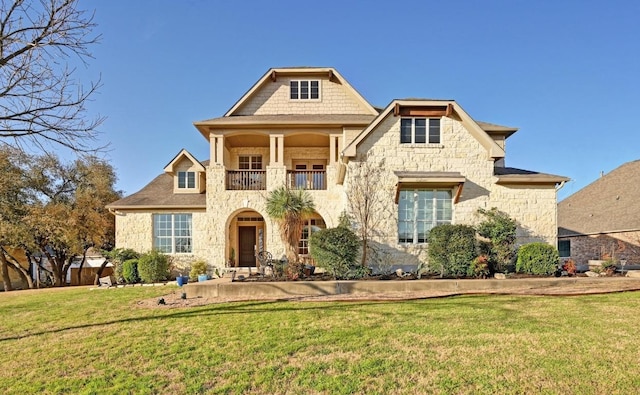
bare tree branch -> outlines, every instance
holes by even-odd
[[[78,9],[78,0],[0,0],[0,143],[21,147],[27,144],[43,149],[47,146],[62,146],[75,151],[94,151],[98,149],[91,146],[96,138],[96,129],[104,121],[103,117],[88,117],[86,105],[101,85],[100,78],[85,88],[80,81],[74,78],[77,69],[70,66],[72,56],[86,65],[88,59],[93,57],[88,49],[101,38],[92,34],[94,26],[93,15]]]

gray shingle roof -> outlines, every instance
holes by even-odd
[[[559,236],[584,235],[588,234],[609,233],[619,231],[640,230],[640,159],[622,165],[562,201],[558,205],[558,216]]]
[[[176,208],[206,208],[206,193],[173,193],[174,179],[172,175],[167,173],[163,173],[157,177],[139,191],[106,206],[110,209],[123,209]]]
[[[569,178],[552,174],[538,172],[509,167],[494,167],[494,175],[498,177],[498,183],[506,184],[513,183],[529,184],[532,183],[559,183],[569,181]]]

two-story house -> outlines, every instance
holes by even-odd
[[[472,224],[479,221],[476,209],[496,207],[518,220],[518,242],[544,241],[555,245],[557,233],[556,214],[556,188],[568,178],[505,167],[505,140],[518,129],[476,121],[454,100],[395,99],[383,109],[373,107],[334,68],[275,68],[269,70],[221,117],[195,122],[195,126],[210,146],[210,159],[202,162],[183,149],[169,162],[162,173],[141,190],[107,206],[116,216],[117,247],[131,248],[142,252],[157,248],[187,266],[193,259],[204,259],[212,266],[256,267],[255,251],[268,250],[278,257],[284,252],[277,224],[266,215],[265,200],[270,190],[283,185],[307,189],[316,204],[316,212],[308,221],[299,244],[299,253],[308,256],[308,236],[314,229],[337,226],[340,213],[348,211],[354,166],[360,161],[370,161],[384,172],[378,190],[382,193],[384,209],[379,211],[374,243],[392,254],[395,265],[414,265],[425,258],[426,237],[431,227],[444,223]]]

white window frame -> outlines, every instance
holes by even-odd
[[[322,88],[321,80],[290,80],[289,87],[289,99],[292,101],[320,101]],[[317,84],[317,97],[312,97],[312,86],[314,83]],[[305,85],[307,90],[307,97],[305,98],[302,97],[302,90]]]
[[[263,161],[262,160],[262,156],[260,155],[239,155],[238,158],[238,169],[241,170],[262,170]],[[248,168],[242,168],[241,165],[241,159],[243,158],[248,158]],[[260,163],[260,167],[258,167],[254,166],[259,162]]]
[[[191,213],[157,213],[153,215],[153,247],[163,253],[170,254],[193,254],[193,219]]]
[[[317,231],[319,229],[314,229],[312,228],[326,229],[326,224],[322,218],[313,218],[305,220],[305,221],[301,235],[298,245],[298,254],[305,256],[310,254],[310,250],[309,241],[311,234]]]
[[[401,244],[426,244],[429,232],[433,227],[443,224],[451,224],[453,220],[454,207],[453,202],[453,190],[440,188],[408,188],[399,190],[398,211],[398,242]],[[424,200],[425,205],[421,208],[420,192],[432,192],[434,196],[429,200]],[[442,199],[439,192],[445,192],[449,195],[445,199]],[[412,232],[408,233],[403,230],[405,226]],[[406,200],[408,204],[403,204]],[[430,212],[430,219],[428,215]]]
[[[442,144],[442,125],[441,118],[427,117],[402,117],[400,121],[400,144]],[[417,142],[416,133],[416,121],[425,121],[425,141]],[[410,141],[403,141],[403,124],[406,120],[411,122],[411,130]],[[432,138],[430,131],[431,129],[431,123],[438,121],[438,136],[437,140]]]
[[[182,190],[192,190],[197,188],[197,176],[196,172],[192,171],[177,171],[177,181],[176,188]],[[181,187],[181,179],[185,183]],[[190,176],[192,176],[193,180],[190,180]],[[192,185],[189,184],[193,181]]]

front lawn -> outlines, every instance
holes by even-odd
[[[637,393],[640,388],[640,351],[638,347],[640,292],[631,292],[581,297],[470,296],[387,303],[246,302],[213,305],[183,309],[142,309],[135,302],[176,290],[175,286],[130,288],[92,291],[86,288],[0,293],[0,342],[4,354],[0,361],[0,388],[7,394],[47,393],[99,393],[172,394],[191,393],[312,394],[393,393],[518,394],[529,393],[572,394]]]

